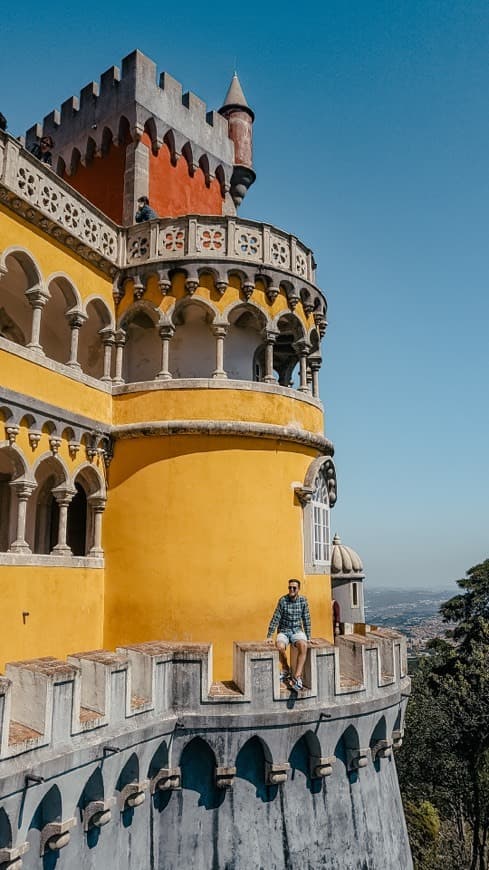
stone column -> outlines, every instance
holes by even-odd
[[[133,141],[126,146],[124,183],[123,216],[123,226],[130,226],[134,224],[138,198],[144,195],[149,197],[149,148],[141,142],[142,130],[135,129],[132,131]]]
[[[314,398],[319,398],[319,371],[321,367],[322,361],[320,358],[313,358],[315,357],[309,359],[309,364],[312,376],[312,394]]]
[[[116,357],[115,360],[115,376],[112,382],[117,385],[125,383],[122,377],[123,356],[123,352],[126,339],[126,332],[122,329],[118,329],[115,334]]]
[[[102,515],[105,509],[106,499],[102,497],[95,496],[89,499],[89,503],[93,512],[93,543],[89,551],[88,555],[92,557],[101,557],[104,555],[102,547]]]
[[[104,349],[103,372],[102,381],[112,383],[111,371],[112,357],[112,351],[115,341],[115,333],[109,328],[101,329],[99,333],[101,337]]]
[[[294,347],[299,356],[300,374],[300,380],[299,391],[304,392],[310,392],[307,382],[307,357],[310,347],[308,343],[303,339],[295,342]]]
[[[71,367],[80,370],[81,368],[80,364],[78,361],[78,354],[79,332],[85,321],[86,317],[78,312],[74,312],[69,315],[68,319],[71,331],[70,353],[70,357],[67,364]]]
[[[58,504],[59,510],[58,541],[56,545],[51,552],[54,555],[72,555],[71,549],[67,544],[67,526],[68,508],[76,491],[63,487],[52,490]]]
[[[34,287],[24,292],[33,310],[32,315],[31,339],[27,346],[28,348],[43,352],[40,342],[40,331],[42,311],[50,296],[38,287]]]
[[[224,363],[224,341],[228,327],[224,324],[214,324],[212,327],[212,331],[216,338],[216,368],[212,375],[213,379],[224,379],[228,377],[223,367]]]
[[[274,375],[273,362],[273,349],[279,333],[273,330],[265,330],[264,333],[266,342],[265,355],[265,374],[262,380],[266,383],[276,383],[276,379]]]
[[[10,484],[17,496],[17,511],[16,538],[9,548],[9,552],[16,553],[30,554],[31,550],[25,538],[26,524],[27,503],[37,484],[33,482],[23,481],[14,481]]]
[[[159,333],[162,343],[161,371],[157,375],[157,379],[166,380],[172,379],[171,373],[169,370],[169,349],[170,341],[174,333],[174,327],[170,324],[165,324],[159,327]]]

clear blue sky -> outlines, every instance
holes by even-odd
[[[2,12],[1,108],[16,136],[137,46],[215,109],[220,105],[236,65],[250,105],[256,110],[255,157],[258,177],[241,210],[242,216],[263,219],[294,232],[316,251],[319,285],[328,293],[329,313],[321,378],[327,433],[335,443],[340,498],[333,512],[333,529],[362,555],[370,585],[414,586],[445,585],[489,554],[488,521],[489,480],[488,395],[489,263],[488,248],[489,172],[489,6],[485,0],[329,0],[316,4],[192,2],[179,4],[55,3],[9,3]]]

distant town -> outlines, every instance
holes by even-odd
[[[443,637],[445,632],[450,626],[443,621],[439,613],[440,606],[457,592],[456,588],[436,590],[416,589],[393,590],[388,588],[366,588],[365,592],[366,609],[365,618],[369,624],[387,627],[399,630],[408,638],[408,655],[412,660],[426,652],[427,643],[434,638]]]

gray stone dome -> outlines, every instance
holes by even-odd
[[[333,579],[341,578],[362,579],[364,578],[363,564],[358,554],[351,548],[343,544],[337,534],[335,534],[332,545],[331,558],[331,575]]]

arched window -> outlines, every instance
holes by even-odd
[[[330,560],[330,518],[329,499],[327,486],[327,482],[321,471],[317,476],[315,489],[311,501],[311,506],[313,514],[312,521],[312,552],[313,564],[317,566],[326,566]]]
[[[330,509],[334,506],[336,499],[336,475],[334,465],[330,457],[320,457],[311,463],[307,471],[303,485],[294,487],[296,494],[303,507],[305,573],[328,573],[330,569],[331,550],[330,533]]]
[[[101,526],[102,514],[105,507],[105,487],[98,474],[92,466],[86,465],[78,473],[74,481],[75,492],[68,507],[67,522],[67,543],[74,556],[86,556],[101,557],[103,553],[101,543]]]
[[[84,556],[86,552],[87,522],[87,497],[83,487],[78,481],[75,485],[76,492],[69,506],[68,512],[67,531],[67,543],[71,550],[74,556]]]

